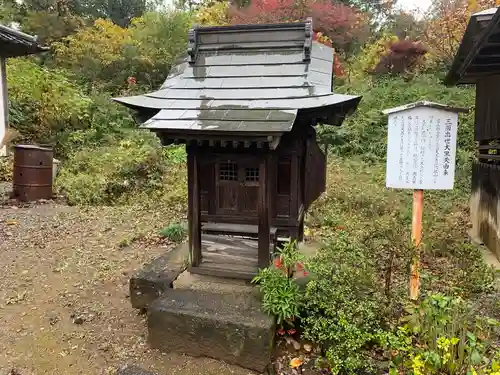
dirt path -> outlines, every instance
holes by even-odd
[[[149,349],[145,341],[146,331],[144,319],[131,308],[128,298],[128,279],[133,270],[157,256],[166,249],[156,246],[147,246],[138,242],[127,245],[138,233],[150,232],[157,223],[157,215],[132,208],[98,208],[86,210],[51,203],[27,207],[0,207],[0,336],[0,374],[7,374],[14,367],[21,375],[36,374],[114,374],[116,368],[129,363],[165,374],[247,375],[249,371],[207,359],[196,359],[174,354],[163,354]]]

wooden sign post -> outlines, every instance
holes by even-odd
[[[415,252],[411,264],[409,288],[409,297],[415,301],[419,296],[420,282],[420,259],[422,232],[423,202],[424,190],[448,190],[453,189],[454,181],[458,113],[468,111],[461,108],[454,108],[435,103],[422,101],[383,111],[389,116],[386,179],[386,186],[392,188],[413,189],[412,240]]]
[[[423,199],[423,189],[416,189],[413,194],[412,233],[412,241],[415,248],[415,254],[412,260],[410,274],[410,281],[409,292],[410,298],[414,300],[418,298],[419,293],[420,275],[420,248],[422,233]]]

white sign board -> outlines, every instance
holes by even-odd
[[[457,113],[440,109],[422,106],[389,114],[386,182],[386,186],[392,188],[421,189],[433,189],[440,190],[453,189],[454,181],[457,131],[458,115]]]

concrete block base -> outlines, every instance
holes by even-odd
[[[164,291],[162,296],[150,305],[148,312],[148,340],[151,347],[166,352],[173,351],[196,357],[203,356],[225,361],[232,364],[258,371],[264,371],[270,361],[274,342],[275,325],[274,319],[263,313],[260,308],[260,301],[252,294],[227,294],[188,289],[169,289]]]

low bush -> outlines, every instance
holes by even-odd
[[[92,148],[85,148],[71,156],[64,163],[57,181],[59,189],[64,192],[71,204],[94,205],[102,204],[107,205],[125,203],[133,199],[137,200],[145,195],[149,198],[161,192],[167,161],[162,148],[154,134],[144,131],[132,130],[127,133],[127,136],[113,144]]]
[[[12,156],[8,156],[4,157],[0,156],[0,182],[9,182],[12,180],[13,170],[13,158]]]
[[[167,226],[160,231],[160,236],[166,238],[171,241],[175,243],[181,243],[185,238],[187,233],[186,232],[185,228],[180,224],[176,223],[172,223]]]
[[[427,297],[418,305],[407,308],[407,313],[403,319],[406,324],[397,328],[394,333],[385,334],[385,348],[389,350],[390,356],[390,374],[438,374],[455,375],[486,374],[498,371],[500,367],[495,358],[497,354],[497,348],[493,339],[495,330],[500,323],[492,319],[484,318],[476,315],[471,306],[461,299],[441,294],[432,294]]]
[[[295,271],[303,271],[303,267],[302,258],[295,242],[288,242],[279,250],[274,261],[272,266],[259,270],[259,274],[251,281],[257,284],[262,295],[263,303],[262,307],[264,311],[270,315],[275,316],[279,325],[282,326],[294,327],[297,318],[299,318],[302,304],[303,293],[295,277]]]
[[[382,316],[382,299],[375,281],[373,262],[366,250],[359,244],[352,240],[343,232],[338,232],[336,238],[331,240],[320,253],[307,264],[312,277],[306,287],[301,324],[304,338],[320,345],[329,368],[333,373],[358,374],[364,371],[369,371],[372,365],[368,351],[372,342],[376,339]]]
[[[58,157],[62,159],[69,157],[74,153],[85,148],[98,148],[103,146],[116,144],[117,142],[130,136],[130,130],[137,128],[137,125],[128,109],[111,101],[107,93],[101,93],[95,92],[90,96],[91,100],[85,118],[85,126],[82,125],[79,129],[69,129],[59,132],[56,152]]]

